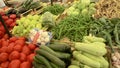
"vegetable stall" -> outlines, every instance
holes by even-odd
[[[51,3],[50,1],[28,0],[16,4],[16,1],[10,0],[6,1],[3,2],[7,5],[1,8],[0,9],[0,62],[0,68],[120,68],[120,29],[119,4],[120,1],[116,0],[67,0],[63,2],[62,0],[60,2],[51,0]]]

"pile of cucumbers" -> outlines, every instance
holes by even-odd
[[[34,63],[33,61],[34,68],[67,68],[68,64],[69,66],[71,62],[71,49],[70,45],[63,43],[53,43],[49,45],[48,46],[44,45],[39,46],[39,48],[40,49],[36,50],[36,56],[34,58]]]

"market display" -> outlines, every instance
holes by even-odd
[[[119,3],[120,1],[116,0],[76,0],[66,1],[66,3],[62,2],[51,2],[53,1],[49,2],[42,3],[44,2],[40,1],[27,0],[20,3],[15,6],[15,2],[10,2],[10,0],[9,0],[6,7],[0,8],[0,68],[120,68],[120,35],[120,28],[119,7]]]

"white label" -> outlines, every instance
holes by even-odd
[[[2,0],[0,0],[0,7],[4,7],[5,5],[4,1]]]

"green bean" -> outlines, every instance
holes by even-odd
[[[120,42],[118,32],[118,27],[119,23],[118,22],[115,26],[114,31],[115,41],[119,46],[120,44]]]

